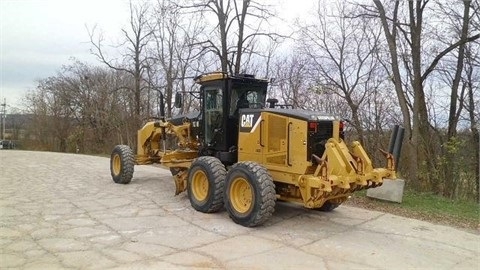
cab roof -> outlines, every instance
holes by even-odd
[[[220,72],[212,72],[210,73],[202,74],[194,78],[195,82],[199,84],[201,84],[207,82],[218,80],[230,79],[247,80],[253,81],[264,82],[268,83],[268,79],[258,79],[253,75],[246,74],[230,75],[226,74],[228,73]]]

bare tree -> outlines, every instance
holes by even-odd
[[[121,44],[117,44],[116,47],[125,49],[122,60],[112,59],[108,58],[103,44],[104,38],[102,34],[96,34],[96,27],[88,31],[93,47],[91,51],[101,62],[110,68],[117,71],[124,72],[132,76],[134,82],[131,90],[134,94],[135,114],[138,120],[139,125],[141,124],[139,120],[142,113],[142,91],[145,87],[143,83],[144,81],[144,75],[148,66],[146,51],[147,46],[151,40],[154,31],[148,27],[149,17],[148,9],[149,7],[146,3],[135,5],[130,0],[130,14],[129,29],[122,29],[124,40]]]
[[[170,0],[159,0],[154,10],[155,23],[150,27],[153,29],[154,45],[150,54],[152,60],[150,66],[155,72],[154,79],[156,80],[152,83],[158,91],[163,91],[166,102],[166,111],[167,117],[171,116],[173,111],[172,100],[174,90],[186,93],[186,85],[190,83],[191,79],[196,71],[192,70],[199,59],[202,59],[200,50],[193,45],[197,42],[197,38],[204,30],[201,14],[188,14],[188,18],[174,2]],[[182,110],[185,109],[182,105]]]
[[[384,4],[379,0],[374,0],[375,9],[369,6],[362,6],[369,16],[378,17],[382,23],[383,30],[390,54],[388,69],[391,73],[404,118],[404,124],[407,129],[413,151],[410,153],[411,159],[411,169],[414,177],[421,179],[417,184],[424,187],[430,185],[434,179],[432,172],[436,171],[433,147],[431,137],[431,128],[424,87],[428,77],[436,68],[439,62],[448,54],[463,44],[476,40],[480,37],[480,33],[458,39],[436,53],[428,63],[424,62],[427,58],[424,49],[426,35],[424,31],[424,17],[429,0],[420,0],[404,2],[398,1],[387,3],[390,12],[388,14]],[[410,130],[410,121],[407,91],[407,85],[411,86],[413,99],[412,114],[412,125]],[[399,60],[400,54],[403,61],[403,71]],[[406,51],[401,52],[403,45]],[[402,73],[407,74],[406,80]]]
[[[480,203],[480,144],[479,137],[480,119],[480,114],[478,106],[480,103],[480,95],[479,91],[480,87],[480,62],[478,62],[480,55],[480,43],[477,42],[471,43],[465,48],[465,68],[463,80],[463,85],[467,93],[466,101],[464,105],[467,112],[467,118],[470,124],[472,148],[473,152],[473,156],[469,159],[475,161],[473,162],[474,170],[473,188],[477,202]]]
[[[50,77],[45,79],[41,79],[38,83],[37,88],[26,96],[26,101],[28,105],[28,112],[33,114],[32,123],[29,128],[30,133],[36,141],[29,146],[36,150],[45,150],[67,152],[67,141],[69,133],[72,128],[72,124],[70,120],[71,114],[69,108],[64,105],[68,104],[58,93],[59,91],[55,77]]]
[[[34,145],[40,146],[42,150],[69,152],[100,153],[108,152],[117,143],[134,143],[131,133],[132,124],[137,125],[134,114],[135,109],[128,96],[131,95],[131,91],[120,88],[119,85],[125,84],[125,73],[105,68],[93,67],[78,61],[62,67],[55,76],[40,80],[36,89],[29,94],[26,99],[29,110],[33,115],[31,126],[31,132],[36,136]]]
[[[450,98],[448,124],[446,140],[447,144],[451,144],[458,140],[457,135],[457,128],[462,109],[464,107],[466,86],[461,87],[463,73],[466,55],[466,49],[469,44],[465,43],[461,43],[455,51],[455,66],[445,70],[445,73],[452,73],[451,77],[451,83],[449,83],[451,91]],[[458,12],[455,5],[446,6],[439,4],[443,16],[451,19],[452,23],[452,34],[461,41],[465,41],[468,37],[470,33],[471,19],[473,15],[471,13],[471,1],[463,1],[463,14]],[[444,185],[443,195],[451,198],[455,196],[455,192],[460,176],[454,172],[458,171],[456,159],[457,151],[451,147],[444,147],[445,151],[446,165],[444,168]]]
[[[360,109],[364,100],[378,88],[381,81],[378,79],[380,67],[376,54],[381,32],[367,18],[357,19],[346,18],[350,12],[346,3],[328,4],[320,0],[314,24],[302,26],[301,47],[311,61],[310,76],[316,80],[316,84],[322,87],[324,91],[328,91],[341,97],[348,105],[353,126],[358,134],[360,141],[364,142],[364,129],[360,115]]]
[[[206,33],[204,39],[197,44],[202,46],[205,52],[213,53],[220,61],[220,67],[223,72],[234,74],[238,74],[246,69],[243,60],[244,54],[253,54],[258,53],[253,46],[257,37],[265,37],[271,39],[276,39],[282,36],[262,30],[263,23],[273,14],[269,8],[257,2],[249,0],[238,1],[232,0],[202,0],[200,1],[194,1],[193,4],[181,5],[181,7],[192,12],[200,12],[206,14],[214,14],[216,19],[216,24],[211,33]],[[217,32],[217,38],[211,34]],[[237,4],[241,1],[241,6]],[[247,21],[252,21],[251,25]]]
[[[306,74],[307,64],[306,59],[302,59],[301,56],[295,55],[287,56],[276,59],[276,60],[273,66],[273,75],[275,78],[274,85],[275,95],[281,97],[282,104],[286,104],[294,106],[296,108],[301,108],[305,109],[308,104],[309,99],[307,91],[309,86]]]

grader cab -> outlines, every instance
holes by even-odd
[[[200,212],[209,213],[226,209],[233,221],[244,226],[253,227],[263,223],[273,214],[276,200],[299,203],[307,208],[331,211],[345,201],[354,191],[380,186],[385,178],[395,179],[395,162],[391,153],[385,152],[386,168],[374,168],[369,157],[359,142],[353,142],[349,150],[344,141],[344,123],[332,116],[316,112],[289,108],[273,99],[266,100],[268,81],[247,75],[230,76],[223,73],[212,73],[199,76],[195,80],[200,86],[201,111],[196,112],[166,120],[147,122],[139,132],[135,155],[129,146],[118,145],[114,148],[111,157],[111,174],[115,183],[128,184],[133,177],[134,165],[141,165],[158,163],[170,169],[174,179],[177,194],[187,190],[192,207]],[[176,104],[181,104],[181,96],[176,96]]]

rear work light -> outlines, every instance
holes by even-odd
[[[344,131],[345,125],[345,121],[339,121],[339,136],[343,141],[345,136]]]
[[[309,122],[308,127],[308,131],[311,132],[316,133],[318,129],[318,123],[316,122]]]

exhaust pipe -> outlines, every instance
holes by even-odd
[[[398,133],[399,127],[399,125],[395,125],[392,131],[392,133],[390,139],[389,145],[388,152],[392,154],[395,145],[395,141]]]
[[[389,145],[389,153],[393,155],[395,163],[395,169],[397,169],[399,165],[399,160],[402,147],[405,129],[404,128],[399,126],[400,125],[395,125],[392,132]]]
[[[160,114],[159,118],[164,124],[166,120],[165,115],[165,111],[164,96],[162,92],[160,90],[159,93],[159,104]],[[166,131],[164,126],[162,126],[161,129],[162,134],[162,138],[163,144],[162,142],[163,148],[163,152],[166,153]]]

